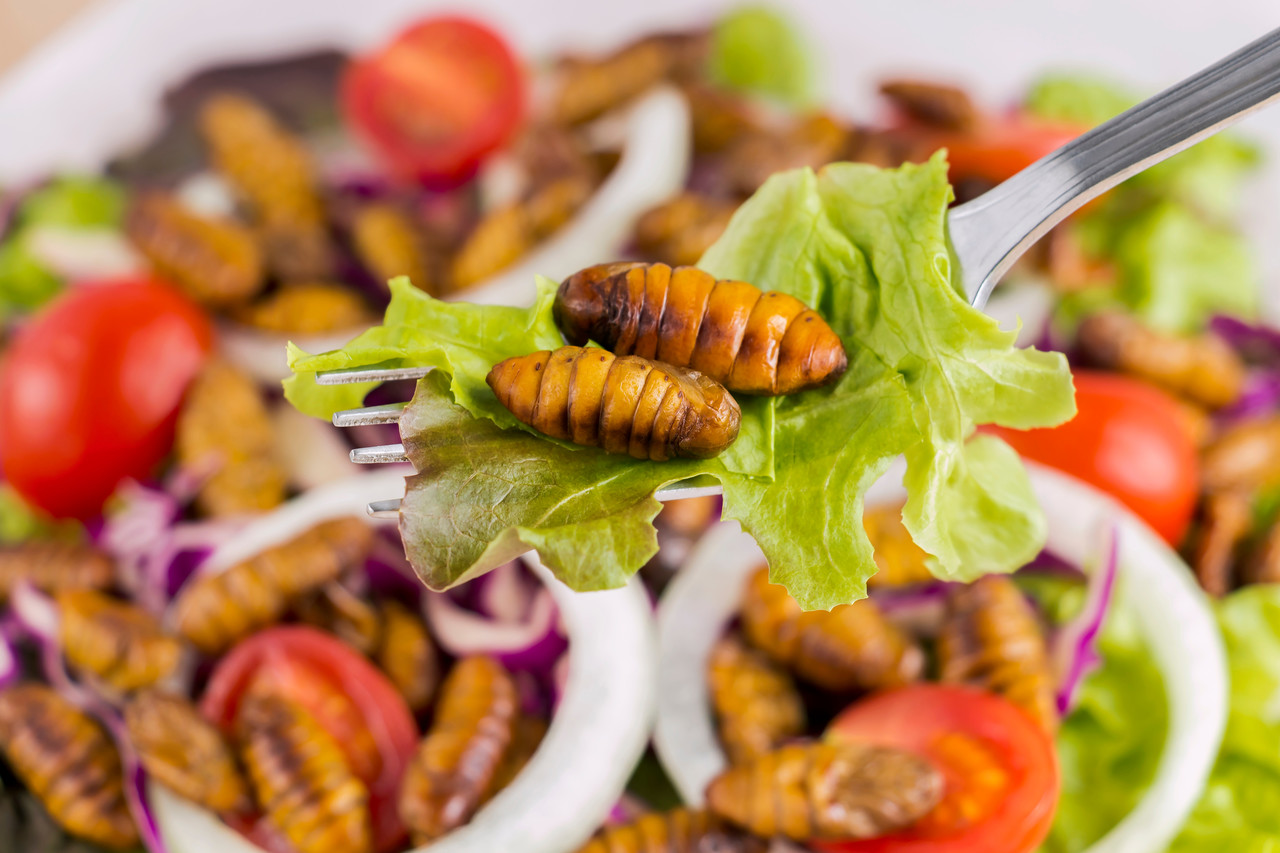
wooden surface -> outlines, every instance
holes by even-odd
[[[28,51],[83,9],[91,6],[94,0],[0,0],[0,73],[11,67]]]

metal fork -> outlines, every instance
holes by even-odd
[[[1134,175],[1237,122],[1280,97],[1280,32],[1279,28],[1220,61],[1077,138],[976,199],[951,209],[948,219],[949,235],[971,305],[983,309],[993,289],[1019,256],[1057,224],[1092,199]],[[427,368],[354,368],[319,372],[316,381],[323,385],[422,378]],[[335,413],[332,423],[340,427],[398,422],[405,404],[390,404]],[[406,462],[405,448],[400,443],[352,450],[350,459],[357,463]],[[720,488],[675,488],[657,491],[659,501],[715,494]],[[370,502],[368,511],[377,518],[397,515],[400,499]]]

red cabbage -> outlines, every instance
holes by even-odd
[[[1082,681],[1102,662],[1097,650],[1098,638],[1113,599],[1119,567],[1119,528],[1113,525],[1103,528],[1097,555],[1098,563],[1089,574],[1085,603],[1079,614],[1059,630],[1053,640],[1052,651],[1059,679],[1056,699],[1059,713],[1064,716],[1074,707]]]
[[[1211,332],[1221,337],[1248,361],[1274,367],[1280,367],[1280,331],[1265,325],[1251,323],[1226,315],[1215,315],[1209,322],[1208,327]]]
[[[452,655],[491,654],[512,671],[530,671],[540,676],[549,675],[552,667],[568,648],[568,641],[559,624],[558,611],[550,592],[543,588],[534,597],[525,619],[518,622],[504,622],[467,609],[454,600],[449,594],[427,593],[424,598],[424,612],[433,634],[441,646]]]
[[[1256,369],[1249,372],[1240,397],[1233,403],[1215,413],[1215,418],[1222,426],[1271,414],[1280,408],[1280,369]]]

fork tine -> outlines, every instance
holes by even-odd
[[[407,404],[401,402],[340,411],[335,413],[332,418],[332,422],[335,427],[347,427],[367,425],[398,423]]]
[[[369,382],[411,379],[420,379],[428,374],[432,368],[426,367],[389,368],[362,367],[317,371],[315,375],[317,385],[336,385]]]
[[[393,444],[354,448],[350,453],[351,461],[358,464],[372,464],[406,462],[408,458],[404,446],[398,443]]]
[[[713,496],[721,494],[723,490],[719,485],[703,487],[681,487],[662,489],[655,492],[655,497],[661,501],[665,501],[689,498]],[[400,498],[370,502],[367,506],[367,513],[374,518],[398,518],[401,502]]]

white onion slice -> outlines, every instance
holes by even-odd
[[[26,232],[24,238],[31,253],[54,274],[67,281],[102,280],[127,276],[142,270],[145,264],[120,231],[107,228],[77,228],[43,225],[33,227]]]
[[[318,353],[338,349],[365,330],[363,326],[322,335],[301,335],[270,332],[227,321],[217,323],[219,349],[223,357],[262,384],[274,386],[292,374],[288,366],[286,345],[290,340],[309,353]]]
[[[1139,520],[1102,493],[1060,472],[1028,463],[1033,487],[1049,519],[1049,548],[1072,562],[1085,565],[1099,523],[1115,523],[1120,530],[1121,601],[1134,615],[1164,681],[1169,710],[1169,730],[1156,777],[1134,810],[1085,853],[1156,853],[1165,849],[1199,798],[1218,751],[1226,719],[1227,683],[1223,646],[1209,603],[1178,556]],[[749,573],[763,561],[755,542],[733,522],[720,523],[702,540],[664,595],[658,614],[660,652],[659,701],[655,740],[658,755],[686,802],[697,806],[708,782],[727,765],[712,724],[704,673],[710,649],[737,610],[739,593]],[[904,495],[899,479],[884,478],[868,492],[867,503],[900,501]]]
[[[634,579],[625,589],[575,594],[532,559],[529,566],[553,597],[570,639],[568,680],[544,741],[520,775],[461,828],[430,845],[430,853],[489,853],[496,850],[518,850],[522,853],[568,853],[582,844],[605,818],[623,790],[646,745],[655,703],[656,651],[650,603],[642,587]],[[238,536],[218,549],[205,564],[205,571],[221,571],[328,518],[363,514],[367,501],[401,496],[404,486],[403,471],[383,470],[319,487],[250,522]],[[163,837],[175,853],[264,853],[220,822],[214,815],[152,784],[149,794]]]
[[[324,421],[305,415],[283,400],[272,409],[273,433],[276,440],[276,455],[284,467],[290,483],[301,492],[360,474],[360,466],[350,460],[350,446],[344,441],[339,431]]]

